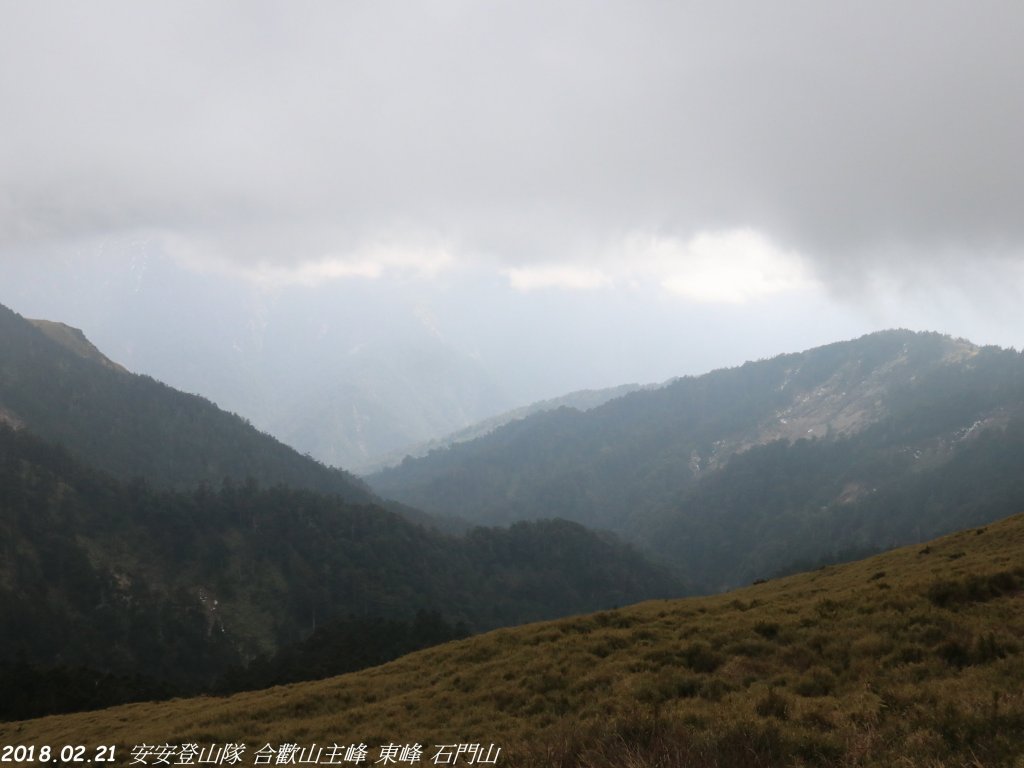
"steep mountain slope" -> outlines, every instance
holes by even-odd
[[[891,422],[857,436],[830,442],[775,442],[736,457],[728,466],[699,481],[676,501],[654,509],[636,535],[651,551],[677,563],[680,574],[694,579],[703,590],[714,591],[761,577],[847,559],[921,540],[966,526],[985,524],[1024,506],[1024,475],[1019,471],[1024,455],[1024,421],[1018,418],[1004,427],[992,428],[949,448],[951,457],[936,466],[926,466],[907,445],[892,442]]]
[[[0,299],[20,312],[67,320],[66,307],[73,307],[75,320],[108,356],[133,371],[142,372],[181,391],[199,393],[299,451],[330,465],[349,470],[381,454],[448,433],[525,401],[508,382],[475,354],[476,346],[444,334],[454,324],[435,317],[415,289],[373,280],[343,286],[334,281],[320,286],[255,283],[203,269],[185,268],[177,259],[153,247],[129,257],[110,253],[63,265],[58,274],[9,280],[0,292]]]
[[[206,486],[187,493],[154,490],[142,483],[124,484],[80,464],[61,449],[36,439],[25,430],[0,429],[0,663],[20,658],[36,664],[78,665],[121,675],[139,674],[192,691],[207,686],[229,666],[300,640],[333,618],[351,614],[409,619],[420,609],[433,609],[476,630],[617,605],[649,596],[679,594],[678,583],[625,546],[563,520],[523,524],[504,530],[476,529],[461,539],[434,533],[375,506],[347,504],[336,496],[289,489],[230,484],[215,492]]]
[[[0,305],[0,422],[27,428],[46,439],[60,443],[87,462],[126,480],[140,476],[161,487],[188,489],[205,482],[219,484],[226,476],[241,481],[251,477],[266,485],[282,483],[301,488],[336,493],[351,501],[367,502],[375,498],[365,485],[347,473],[326,467],[302,455],[200,397],[179,392],[147,377],[130,374],[107,360],[75,330],[53,324],[41,324],[45,331]]]
[[[245,760],[261,749],[273,757],[286,743],[312,750],[365,743],[372,763],[386,744],[421,744],[426,763],[446,745],[462,743],[501,747],[499,765],[694,768],[733,766],[1011,766],[1024,754],[1024,515],[858,562],[771,581],[721,596],[650,602],[628,608],[499,631],[419,652],[378,668],[327,680],[214,700],[202,699],[136,706],[0,726],[0,743],[114,745],[122,758],[136,745],[246,744]]]
[[[660,389],[633,393],[585,413],[566,409],[529,417],[483,437],[373,475],[367,479],[382,494],[426,509],[479,521],[502,522],[556,515],[621,533],[658,552],[704,590],[718,590],[804,562],[832,559],[844,553],[874,551],[1006,514],[1024,504],[1024,492],[1014,470],[1022,458],[1019,421],[1024,411],[1024,360],[1017,352],[975,346],[938,335],[893,331],[673,382]],[[969,503],[960,501],[982,479],[982,493]],[[938,498],[928,490],[938,482],[954,493]],[[988,462],[987,456],[1015,458]]]
[[[104,355],[89,341],[81,330],[63,323],[40,319],[30,319],[29,322],[54,341],[83,358],[96,361],[110,368],[124,372],[128,372],[124,367],[112,361]]]

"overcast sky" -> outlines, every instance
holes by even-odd
[[[784,351],[889,326],[931,328],[985,342],[1022,347],[1024,278],[1024,5],[1018,2],[663,2],[659,0],[507,2],[52,2],[0,2],[0,220],[1,300],[19,311],[97,323],[94,334],[112,334],[98,319],[110,305],[106,271],[154,254],[205,284],[293,297],[328,291],[353,302],[369,290],[428,310],[468,350],[491,328],[493,357],[528,356],[545,334],[573,352],[570,368],[547,388],[645,380]]]

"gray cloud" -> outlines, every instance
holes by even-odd
[[[160,230],[210,245],[229,259],[310,259],[381,239],[454,244],[466,254],[510,262],[587,256],[637,231],[686,238],[699,231],[751,227],[809,256],[840,285],[877,261],[918,263],[1024,252],[1024,154],[1018,149],[1024,121],[1018,74],[1024,70],[1024,8],[1016,2],[714,3],[622,2],[482,3],[447,0],[429,3],[4,3],[0,40],[0,245],[8,255],[49,238],[69,239],[127,230]]]

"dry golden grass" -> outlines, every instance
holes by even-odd
[[[232,696],[125,706],[102,711],[0,725],[0,744],[118,744],[120,756],[139,743],[244,742],[253,750],[264,744],[493,742],[504,747],[500,765],[625,766],[865,765],[870,766],[1024,766],[1024,515],[866,560],[763,583],[720,596],[645,603],[623,609],[497,631],[415,653],[384,666],[327,680]]]

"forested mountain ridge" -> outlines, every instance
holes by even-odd
[[[62,449],[22,431],[0,425],[0,616],[0,664],[21,659],[35,665],[72,665],[118,675],[141,675],[180,689],[205,690],[229,667],[300,641],[337,617],[358,616],[410,620],[418,610],[432,610],[475,631],[681,593],[679,582],[624,545],[566,521],[525,523],[506,529],[475,529],[464,537],[447,536],[419,527],[376,506],[350,504],[337,497],[281,487],[261,489],[254,484],[228,484],[219,489],[203,486],[188,492],[157,490],[138,480],[127,485],[83,465]]]
[[[60,443],[84,461],[124,480],[141,477],[159,487],[189,489],[205,482],[219,485],[226,476],[241,482],[250,477],[265,485],[282,484],[340,495],[351,502],[371,502],[375,497],[363,483],[345,471],[326,467],[261,432],[236,415],[223,411],[203,397],[182,393],[148,377],[129,373],[106,359],[77,331],[61,324],[30,321],[0,305],[0,422],[27,428],[44,439]]]
[[[430,454],[367,478],[378,492],[426,510],[491,522],[558,516],[617,531],[661,555],[703,590],[718,590],[794,566],[883,549],[1010,513],[1024,498],[1014,470],[1024,458],[1018,439],[1024,407],[1024,360],[1016,351],[981,347],[936,334],[890,331],[675,381],[659,389],[629,394],[585,413],[566,409],[529,417],[479,439]],[[940,485],[950,492],[940,499],[930,491]]]

